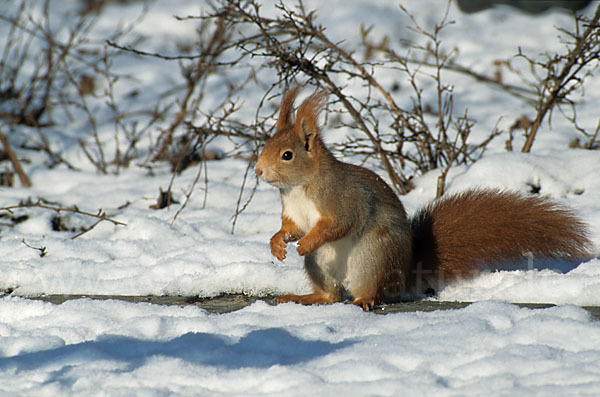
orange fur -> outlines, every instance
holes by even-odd
[[[304,305],[323,304],[333,303],[342,301],[338,297],[327,294],[320,291],[316,291],[312,293],[304,295],[299,295],[291,294],[279,296],[275,299],[278,304],[284,303],[293,302],[299,303]]]
[[[586,225],[574,215],[572,211],[545,198],[537,196],[526,196],[520,193],[490,189],[482,190],[470,190],[443,198],[421,209],[412,220],[412,227],[414,239],[413,247],[416,264],[420,264],[426,276],[448,281],[458,278],[471,277],[484,267],[493,268],[509,261],[522,262],[525,255],[531,255],[536,260],[560,258],[577,260],[590,257],[591,243],[587,236]]]
[[[340,225],[339,222],[335,222],[332,217],[322,217],[308,234],[303,237],[298,243],[298,253],[302,256],[313,252],[324,244],[328,242],[337,240],[343,237],[347,234],[347,229],[346,225]]]

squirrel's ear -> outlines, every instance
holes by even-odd
[[[312,148],[314,140],[318,135],[318,117],[326,102],[327,92],[323,90],[308,97],[301,105],[298,110],[294,129],[295,133],[300,140],[304,142],[305,148],[309,152]]]
[[[280,108],[279,117],[277,123],[277,130],[280,131],[286,128],[292,128],[292,112],[294,101],[301,86],[297,85],[286,93],[283,98]]]

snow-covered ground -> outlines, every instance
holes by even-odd
[[[0,301],[0,355],[0,389],[3,393],[17,395],[105,395],[109,396],[198,395],[255,395],[294,396],[342,394],[352,396],[379,395],[499,395],[540,396],[595,395],[600,389],[600,327],[584,310],[574,306],[565,306],[542,310],[521,309],[507,303],[481,302],[462,310],[382,315],[373,315],[351,305],[308,307],[289,304],[274,307],[261,302],[229,315],[213,315],[194,307],[182,308],[108,301],[77,300],[58,305],[13,298]]]
[[[576,305],[600,305],[600,259],[589,260],[568,272],[555,272],[551,267],[489,273],[444,288],[435,299],[481,301],[465,309],[445,312],[374,315],[345,304],[306,308],[291,304],[274,307],[260,302],[235,313],[215,315],[194,307],[166,307],[110,301],[74,300],[59,306],[21,298],[41,294],[136,294],[213,296],[229,292],[259,295],[309,291],[299,256],[292,251],[283,264],[271,257],[267,240],[278,228],[280,220],[278,191],[261,183],[251,203],[237,221],[235,234],[231,235],[231,222],[246,166],[244,160],[228,159],[208,163],[209,186],[205,209],[200,186],[174,224],[170,224],[179,206],[157,211],[148,208],[156,201],[159,187],[166,188],[171,178],[169,167],[156,168],[151,177],[145,168],[131,166],[117,175],[99,175],[80,150],[76,137],[88,134],[83,122],[72,121],[55,129],[64,156],[82,171],[73,171],[62,165],[50,170],[30,151],[18,151],[18,156],[33,159],[23,163],[34,187],[1,188],[0,206],[9,206],[31,197],[95,212],[101,207],[112,218],[128,224],[120,227],[105,221],[81,237],[71,240],[72,233],[51,231],[52,210],[27,209],[28,219],[12,228],[0,226],[0,289],[14,289],[13,296],[0,299],[0,392],[21,395],[103,394],[108,395],[299,395],[344,393],[348,395],[591,395],[600,394],[600,323]],[[572,207],[589,223],[594,243],[600,248],[600,152],[568,148],[569,141],[581,135],[557,111],[550,127],[545,123],[530,154],[504,151],[505,136],[497,139],[477,164],[452,168],[447,178],[450,193],[479,185],[529,191],[531,186],[541,187],[540,192]],[[505,7],[465,16],[452,6],[449,17],[456,22],[445,30],[444,41],[459,50],[461,62],[482,73],[491,71],[495,60],[511,58],[519,47],[531,54],[561,49],[555,26],[570,27],[570,16],[556,12],[533,17]],[[407,20],[394,1],[308,1],[305,6],[318,9],[319,20],[334,39],[345,39],[350,45],[359,41],[357,25],[374,25],[373,36],[405,37]],[[455,85],[455,109],[466,108],[477,122],[475,134],[484,137],[497,124],[504,129],[532,110],[516,99],[462,76],[449,74]],[[166,52],[179,41],[195,39],[194,24],[176,21],[171,15],[198,15],[204,2],[177,1],[153,3],[135,32],[151,36],[154,50]],[[178,82],[171,63],[127,58],[118,68],[136,72],[136,80],[123,79],[118,92],[140,91],[136,101],[149,100],[160,86]],[[593,131],[599,119],[600,78],[590,77],[577,117],[581,125]],[[106,6],[94,30],[100,36],[121,22],[140,16],[140,4]],[[417,179],[416,188],[401,200],[411,213],[435,196],[436,171]],[[433,26],[444,12],[437,1],[402,2],[424,25]],[[174,181],[175,198],[181,200],[198,172],[190,167]],[[242,113],[252,119],[262,88],[249,86]],[[497,301],[554,303],[561,306],[542,310],[525,309]],[[98,128],[108,143],[112,138],[112,120]],[[53,1],[57,12],[79,4],[73,1]],[[94,221],[67,213],[69,224]],[[394,81],[396,71],[388,70],[378,77],[383,81]],[[217,141],[212,149],[228,151],[227,142]],[[411,100],[400,91],[398,101],[407,105]],[[334,130],[329,139],[339,139],[344,131]],[[44,257],[34,247],[47,248]],[[516,149],[523,139],[515,136]]]

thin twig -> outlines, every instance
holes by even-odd
[[[203,160],[199,165],[196,175],[190,187],[188,192],[185,193],[185,199],[181,206],[177,210],[170,224],[172,226],[179,215],[185,208],[191,197],[196,185],[200,179],[204,167],[205,175],[206,173],[206,160]],[[206,193],[207,187],[205,184],[205,191]],[[175,172],[172,174],[175,175]],[[204,153],[204,147],[203,150]],[[205,178],[206,180],[206,175]]]
[[[232,217],[232,225],[231,234],[234,234],[235,228],[239,215],[246,209],[248,205],[251,201],[257,189],[258,184],[256,182],[258,182],[256,179],[252,190],[250,196],[242,206],[241,203],[249,172],[252,168],[252,163],[248,161],[244,174],[242,183],[236,204],[235,214]]]
[[[95,227],[104,220],[109,220],[107,219],[98,219],[96,222],[87,228],[83,229],[82,231],[75,235],[70,238],[73,240],[79,237],[93,229]]]
[[[22,243],[29,248],[39,251],[40,251],[40,257],[44,257],[48,254],[47,247],[43,246],[44,247],[36,247],[29,244],[24,240],[26,239],[22,239]]]

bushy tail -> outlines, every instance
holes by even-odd
[[[587,227],[571,210],[539,196],[526,196],[513,191],[487,190],[470,190],[435,201],[418,212],[411,220],[416,276],[423,276],[427,280],[449,280],[471,276],[484,266],[490,268],[509,262],[522,262],[526,256],[533,255],[534,260],[559,258],[576,260],[591,257],[592,244],[588,237]]]

